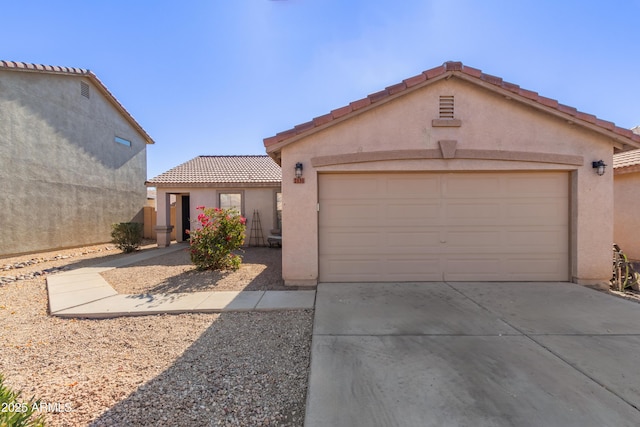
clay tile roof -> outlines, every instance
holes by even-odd
[[[56,74],[85,77],[92,81],[97,88],[114,106],[135,129],[141,134],[148,144],[154,144],[153,140],[135,119],[105,86],[92,71],[86,69],[67,67],[46,65],[12,61],[0,60],[0,71],[15,71],[32,72],[48,74]]]
[[[627,168],[631,171],[630,167],[640,165],[640,149],[636,149],[638,150],[633,150],[614,154],[613,159],[613,168],[618,170],[621,172]],[[640,135],[640,126],[639,126],[630,130],[635,134]],[[637,168],[633,168],[634,173]]]
[[[477,82],[495,90],[507,91],[520,97],[523,102],[529,102],[567,117],[567,120],[577,123],[581,123],[609,134],[615,139],[621,137],[634,142],[640,145],[640,132],[632,132],[627,129],[621,128],[612,123],[598,118],[590,114],[581,112],[572,107],[564,105],[553,99],[542,96],[536,92],[524,89],[517,85],[504,81],[499,77],[487,74],[478,69],[466,66],[461,62],[455,62],[449,61],[440,66],[425,71],[419,75],[408,78],[397,84],[370,95],[365,98],[351,102],[349,105],[338,108],[309,122],[264,139],[264,145],[270,153],[278,148],[269,148],[303,134],[314,132],[319,127],[330,126],[332,122],[354,114],[388,100],[392,97],[399,96],[431,82],[452,76],[458,76],[472,82]]]
[[[622,168],[630,166],[634,166],[640,164],[640,150],[633,150],[624,152],[614,154],[613,159],[613,168],[615,169]]]
[[[169,170],[148,181],[147,185],[180,184],[277,184],[281,182],[281,168],[267,155],[232,155],[228,156],[199,156]]]

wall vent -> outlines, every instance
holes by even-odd
[[[454,119],[454,96],[439,96],[439,119]]]
[[[84,82],[80,82],[81,88],[81,95],[87,98],[89,98],[90,97],[89,86],[88,84]]]

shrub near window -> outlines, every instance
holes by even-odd
[[[198,270],[237,270],[241,263],[241,257],[233,252],[242,246],[245,239],[246,219],[233,209],[206,208],[199,205],[198,210],[202,211],[195,222],[199,224],[199,228],[190,233],[190,257],[192,262]]]

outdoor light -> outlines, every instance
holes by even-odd
[[[302,176],[303,167],[302,163],[298,162],[295,166],[295,177],[297,178],[301,178]]]
[[[600,176],[604,175],[606,165],[603,160],[598,160],[600,161],[596,161],[592,162],[592,167],[597,170],[596,171],[597,175]]]

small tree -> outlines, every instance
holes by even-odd
[[[126,253],[132,252],[138,249],[142,241],[142,236],[143,232],[141,223],[126,222],[122,223],[113,224],[111,233],[112,241],[119,249]]]
[[[198,270],[237,270],[241,263],[241,258],[232,252],[242,246],[245,240],[246,220],[236,210],[230,209],[208,208],[199,205],[198,210],[202,211],[195,222],[200,226],[190,234],[190,257],[192,262]]]

